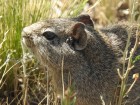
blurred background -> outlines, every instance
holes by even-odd
[[[21,32],[24,27],[29,25],[40,20],[43,20],[51,18],[70,17],[75,17],[83,13],[89,14],[93,20],[96,28],[100,28],[105,26],[109,24],[113,24],[117,23],[121,21],[127,21],[131,22],[133,21],[140,22],[140,0],[0,0],[0,105],[42,105],[47,103],[49,105],[54,105],[55,101],[54,97],[55,93],[53,91],[53,87],[50,82],[51,81],[48,76],[47,72],[39,63],[30,52],[23,51],[21,44]],[[23,59],[24,56],[24,61]]]

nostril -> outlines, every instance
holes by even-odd
[[[28,32],[29,31],[25,29],[27,28],[24,28],[21,34],[22,36],[22,38],[25,38],[28,39],[26,38],[31,39],[32,38],[31,34]]]
[[[31,38],[31,37],[27,35],[24,35],[21,37],[26,38]]]
[[[22,37],[23,39],[32,41],[33,39],[34,38],[30,35],[23,35]]]

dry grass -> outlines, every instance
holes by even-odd
[[[59,101],[54,98],[55,94],[53,91],[53,86],[51,85],[49,77],[46,68],[41,67],[41,66],[31,54],[26,51],[27,49],[22,46],[21,45],[20,41],[22,28],[37,21],[47,18],[58,17],[68,17],[75,16],[81,13],[87,11],[93,18],[97,25],[102,26],[119,21],[119,17],[117,15],[122,10],[118,11],[120,0],[97,0],[99,1],[91,0],[87,5],[87,0],[63,0],[59,1],[53,0],[16,0],[0,0],[0,10],[1,11],[0,18],[0,49],[0,105],[40,105],[45,104],[49,105],[53,105]],[[131,18],[121,18],[131,22],[138,21],[140,22],[140,12],[139,8],[140,8],[139,0],[126,0],[126,4],[130,7],[123,13]],[[125,80],[129,74],[130,69],[134,65],[129,61],[128,66],[128,67],[123,70],[125,72],[121,73],[122,70],[118,70],[118,75],[119,73],[120,78],[126,78],[122,79],[121,92],[124,90],[126,82]],[[128,58],[131,61],[136,48],[138,44],[138,40],[133,48],[130,53],[130,57],[126,56],[127,50],[127,46],[124,54],[124,59]],[[120,94],[119,100],[116,105],[121,105],[123,100],[124,94]],[[70,87],[68,90],[68,96],[74,94],[73,89],[72,91]],[[63,105],[69,105],[70,101],[66,98],[68,100],[63,100]],[[127,89],[126,94],[133,88],[133,82],[132,85]],[[136,74],[134,77],[134,82],[138,77]],[[73,105],[75,100],[75,96],[73,96],[73,101],[72,99]],[[124,13],[129,13],[129,15]],[[140,57],[136,57],[139,59]],[[129,38],[128,43],[129,45]],[[125,65],[125,59],[124,62]]]

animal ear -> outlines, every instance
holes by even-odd
[[[89,15],[85,14],[81,15],[80,14],[77,18],[77,21],[84,23],[86,25],[93,26],[94,28],[94,24],[92,20]]]
[[[66,41],[72,49],[77,50],[82,50],[86,47],[87,43],[87,33],[85,31],[85,25],[83,23],[79,22],[75,24],[71,27],[72,28],[68,30],[70,30],[68,34],[69,34],[69,36]]]

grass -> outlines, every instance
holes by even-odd
[[[37,21],[42,20],[47,18],[62,17],[68,17],[75,16],[81,12],[87,0],[68,0],[70,1],[64,0],[63,1],[47,0],[0,0],[0,12],[1,10],[0,17],[0,104],[16,104],[27,105],[28,101],[33,99],[31,98],[33,97],[28,97],[31,95],[36,98],[34,99],[39,103],[43,102],[44,94],[40,97],[35,93],[41,89],[42,89],[40,93],[41,95],[46,89],[45,82],[41,84],[41,81],[44,81],[43,78],[46,73],[43,69],[42,67],[42,72],[39,72],[38,66],[39,64],[34,61],[32,56],[28,56],[28,53],[27,55],[28,61],[24,62],[22,58],[23,54],[21,44],[21,32],[23,28],[24,27]],[[31,90],[30,94],[26,93]],[[26,67],[24,67],[23,63],[25,63]],[[35,87],[33,87],[33,84],[36,84]]]
[[[45,68],[42,68],[33,56],[28,53],[25,53],[26,49],[22,50],[21,41],[21,32],[24,27],[33,23],[37,21],[42,20],[47,18],[62,17],[71,17],[79,15],[83,10],[86,6],[87,0],[60,0],[62,1],[54,0],[0,0],[0,12],[1,10],[0,17],[0,104],[3,105],[7,104],[8,105],[26,105],[30,102],[33,104],[38,104],[40,105],[44,103],[50,104],[51,103],[55,103],[53,88],[49,82],[49,77]],[[95,8],[90,8],[88,12],[90,15],[94,14],[94,17],[99,20],[97,23],[101,25],[106,25],[110,23],[113,23],[117,21],[116,12],[116,8],[120,0],[99,0],[92,4],[98,4],[93,6]],[[136,12],[132,12],[131,19],[130,17],[130,22],[135,19],[136,15],[139,22],[139,12],[137,12],[134,5],[131,4],[135,3],[136,6],[139,0],[126,0],[130,6],[130,10],[136,11]],[[120,97],[120,102],[116,105],[121,105],[123,98],[124,93]],[[74,93],[68,88],[68,94],[73,95]],[[68,96],[68,101],[63,100],[63,104],[70,103]],[[122,84],[122,89],[126,83],[124,80]],[[121,78],[124,75],[118,72]],[[132,64],[131,63],[127,69],[131,68]],[[139,55],[136,59],[140,59]],[[74,96],[73,96],[73,103],[75,98]],[[131,51],[133,57],[133,51],[132,52]],[[46,85],[46,83],[49,84],[50,85]],[[130,57],[130,61],[131,59],[132,57]],[[128,91],[129,93],[129,88]]]

